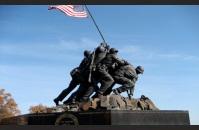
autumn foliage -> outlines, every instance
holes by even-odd
[[[0,88],[0,120],[4,118],[15,116],[20,114],[20,112],[15,101],[12,97],[10,93],[5,92],[5,90]]]
[[[49,108],[47,106],[40,104],[38,105],[32,106],[29,108],[29,112],[32,113],[47,113],[51,112]]]

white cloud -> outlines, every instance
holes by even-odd
[[[128,46],[124,46],[120,48],[119,47],[119,52],[126,54],[126,53],[131,54],[136,53],[140,53],[141,51],[139,47],[134,45],[130,45]]]
[[[53,43],[35,43],[37,44],[29,43],[20,43],[16,44],[12,43],[6,44],[0,43],[0,53],[1,55],[5,55],[22,56],[37,58],[47,59],[54,60],[71,58],[72,57],[77,60],[81,59],[84,50],[95,50],[93,49],[99,45],[99,43],[98,42],[92,39],[86,38],[81,38],[76,40],[72,40],[60,39]],[[129,60],[133,59],[136,60],[143,60],[141,61],[148,60],[171,60],[176,59],[174,60],[191,61],[198,61],[199,57],[198,57],[194,55],[179,53],[167,52],[169,53],[163,53],[155,51],[150,48],[148,48],[141,46],[143,44],[133,44],[129,45],[124,43],[125,44],[114,45],[110,44],[111,47],[116,47],[119,51],[119,56],[120,54],[122,59],[123,58]]]
[[[50,43],[33,43],[29,42],[25,43],[0,43],[0,54],[5,56],[10,55],[14,57],[15,56],[22,57],[26,56],[25,57],[45,59],[61,59],[69,57],[71,58],[72,57],[77,59],[81,57],[83,53],[82,52],[86,49],[93,50],[98,44],[97,42],[91,39],[86,38],[82,38],[75,41],[63,40],[65,39],[58,40],[58,42]],[[81,55],[80,53],[81,51]]]
[[[176,54],[172,53],[174,54],[170,53],[172,54],[159,54],[156,56],[163,58],[180,58],[181,56],[182,55]]]
[[[160,54],[156,55],[160,58],[169,59],[186,60],[194,60],[198,61],[199,59],[199,57],[193,55],[183,54],[172,53],[168,53],[166,54]]]
[[[81,50],[84,51],[82,50],[88,49],[92,50],[100,43],[98,43],[95,41],[91,39],[86,38],[82,38],[78,41],[72,41],[62,40],[64,39],[60,40],[60,41],[57,45],[56,44],[57,48],[61,49],[65,49],[66,51],[69,50],[75,51],[79,50],[77,51]]]
[[[131,59],[134,58],[132,59],[149,60],[163,60],[168,59],[166,60],[171,60],[176,59],[174,60],[191,61],[199,61],[199,56],[189,54],[181,53],[172,53],[174,52],[163,53],[152,50],[149,48],[145,48],[141,46],[135,45],[127,45],[123,44],[125,45],[121,47],[118,47],[120,53],[127,56],[127,58]]]

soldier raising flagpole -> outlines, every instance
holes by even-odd
[[[101,43],[106,43],[106,42],[103,35],[102,34],[102,33],[99,28],[96,22],[89,9],[86,5],[86,3],[83,7],[83,5],[59,5],[49,6],[49,10],[53,9],[57,9],[64,13],[65,14],[72,17],[83,18],[89,17],[87,16],[89,15],[95,26],[102,39],[103,42]],[[89,82],[91,83],[91,79],[92,75],[91,77],[92,72],[93,64],[95,57],[95,49],[93,52],[92,60],[90,66],[88,81]],[[85,9],[84,7],[85,5]],[[88,11],[88,15],[87,13]]]

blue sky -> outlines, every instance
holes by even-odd
[[[164,6],[159,5],[153,6],[149,5],[101,6],[90,5],[88,6],[110,46],[118,49],[120,57],[126,59],[135,66],[140,65],[144,66],[145,70],[144,74],[140,76],[135,89],[135,97],[138,98],[142,94],[151,98],[160,109],[165,110],[189,110],[191,124],[199,124],[199,107],[198,96],[199,88],[199,50],[199,6],[182,6],[170,5]],[[61,90],[65,88],[71,79],[69,74],[70,70],[77,66],[83,57],[83,51],[86,49],[93,50],[101,41],[101,40],[90,18],[82,19],[68,17],[56,10],[47,10],[48,6],[29,6],[6,6],[0,5],[0,87],[5,89],[13,95],[22,113],[27,113],[30,106],[41,103],[48,106],[54,106],[52,100],[58,95]]]

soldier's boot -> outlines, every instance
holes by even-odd
[[[62,101],[74,88],[79,84],[76,80],[72,79],[68,87],[69,88],[64,89],[59,95],[58,97],[54,99],[55,104],[58,105],[59,105],[59,101]]]
[[[80,99],[80,102],[88,102],[89,100],[89,98],[88,97],[84,97]]]
[[[88,101],[90,96],[96,91],[99,89],[97,89],[92,86],[93,87],[89,87],[80,98],[80,101]],[[93,96],[92,97],[93,99]]]
[[[70,101],[68,100],[66,100],[62,103],[66,105],[69,104]]]
[[[74,104],[76,101],[76,97],[77,99],[76,94],[78,93],[75,92],[73,93],[72,93],[70,97],[65,101],[62,103],[67,104]]]
[[[96,93],[94,93],[96,94],[92,96],[93,99],[98,98],[100,98],[101,99],[103,95],[103,93],[99,91]]]
[[[70,99],[72,100],[66,100],[62,103],[66,105],[71,104],[75,104],[76,102],[76,100],[74,99]]]
[[[103,92],[99,91],[98,90],[97,97],[97,98],[101,99],[103,96]]]
[[[59,104],[59,100],[56,98],[53,100],[57,107]]]
[[[119,95],[120,95],[120,92],[116,89],[114,89],[113,92],[114,94]]]
[[[113,78],[110,76],[105,77],[108,78],[106,80],[102,80],[101,82],[101,86],[97,93],[97,97],[100,98],[102,98],[103,95],[106,95],[106,91],[110,88],[112,87],[112,85],[114,82]]]
[[[115,92],[115,94],[118,93],[119,93],[119,94],[124,92],[128,90],[130,88],[128,84],[125,84],[113,90],[113,92]],[[115,91],[114,91],[114,90],[115,90]]]
[[[60,93],[58,97],[53,100],[57,107],[59,105],[59,101],[61,101],[69,94],[70,90],[68,89],[69,88],[65,89]]]
[[[113,88],[115,84],[114,82],[111,86],[112,87],[110,87],[105,91],[103,95],[106,96],[110,94],[111,94],[112,90],[113,92]]]
[[[92,99],[97,98],[97,93],[96,93],[91,97]]]

